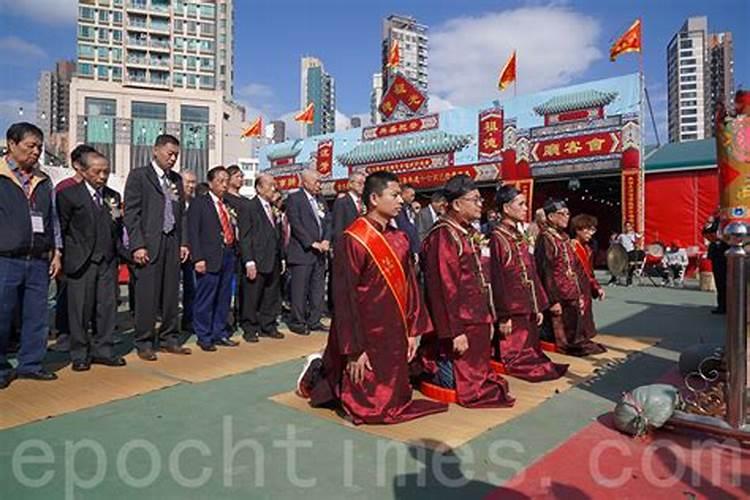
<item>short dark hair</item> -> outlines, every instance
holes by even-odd
[[[178,139],[174,136],[170,134],[160,134],[156,139],[154,143],[154,147],[159,147],[163,146],[167,144],[172,144],[179,147],[180,143]]]
[[[241,168],[238,165],[234,164],[227,167],[226,168],[227,173],[230,177],[234,175],[239,172],[242,172]]]
[[[432,193],[430,201],[432,202],[430,203],[436,203],[440,202],[447,201],[447,199],[442,189],[436,191]]]
[[[378,171],[367,176],[365,182],[363,193],[363,198],[365,202],[366,206],[370,207],[370,199],[372,194],[381,195],[387,186],[389,182],[399,182],[397,175],[391,172],[385,171]]]
[[[90,166],[90,162],[95,159],[100,158],[107,160],[107,157],[91,147],[92,150],[83,152],[80,157],[79,162],[81,166],[82,170],[87,170]]]
[[[11,141],[17,144],[25,139],[24,138],[28,135],[33,135],[37,138],[43,141],[44,135],[41,129],[35,125],[27,122],[18,122],[11,125],[6,132],[6,139],[9,143]]]
[[[207,194],[210,190],[210,188],[207,182],[199,182],[196,186],[196,190],[195,192],[196,196],[199,196]]]
[[[219,165],[214,167],[209,170],[207,174],[207,178],[208,182],[212,182],[219,173],[223,172],[227,173],[227,169],[223,166]]]
[[[71,164],[76,164],[76,163],[80,164],[82,156],[86,153],[97,152],[95,148],[87,144],[79,144],[72,150],[70,154]]]
[[[571,219],[571,228],[573,232],[589,228],[596,228],[598,224],[598,219],[594,216],[587,214],[583,213],[575,216]]]
[[[416,191],[415,187],[411,184],[407,183],[403,184],[401,186],[402,191],[409,189]]]

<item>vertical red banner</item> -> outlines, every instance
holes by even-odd
[[[332,158],[333,148],[333,140],[325,140],[318,143],[317,155],[316,156],[317,171],[324,177],[328,176],[332,173],[333,156]]]
[[[503,110],[500,108],[493,108],[481,112],[479,115],[478,132],[478,161],[484,161],[495,160],[500,158],[503,146]]]
[[[642,221],[640,216],[641,204],[641,174],[640,170],[630,170],[622,172],[622,204],[622,220],[623,228],[626,222],[630,222],[634,224],[636,232],[643,232]]]

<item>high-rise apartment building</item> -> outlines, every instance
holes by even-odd
[[[75,62],[62,60],[57,62],[53,71],[45,71],[41,74],[37,87],[37,118],[36,122],[42,130],[45,136],[45,144],[48,151],[64,160],[67,150],[68,114],[70,99],[70,83],[75,71]]]
[[[413,17],[397,15],[391,15],[384,20],[382,35],[382,82],[383,92],[387,91],[394,76],[397,72],[408,78],[427,98],[429,89],[428,70],[428,45],[427,26],[419,23]],[[400,61],[396,68],[388,68],[389,52],[395,40],[399,43]],[[410,115],[410,113],[397,113],[391,118],[402,118]]]
[[[709,35],[707,17],[689,17],[680,29],[673,37],[667,47],[668,91],[668,133],[670,142],[680,142],[701,139],[712,136],[714,132],[713,118],[717,103],[728,98],[733,92],[733,53],[730,33]]]
[[[244,118],[244,109],[232,103],[234,17],[233,0],[78,0],[77,58],[76,76],[71,85],[71,104],[69,112],[70,143],[89,142],[109,157],[116,175],[126,175],[129,169],[148,163],[154,138],[161,133],[170,133],[180,138],[182,149],[180,167],[194,169],[201,179],[211,164],[233,162],[234,158],[226,158],[225,152],[238,150],[235,144],[224,146],[229,141],[238,140]]]
[[[370,108],[371,124],[378,124],[382,123],[382,116],[379,111],[379,108],[382,101],[383,93],[383,79],[381,73],[374,73],[372,80],[372,87],[370,99]]]
[[[301,62],[300,109],[304,109],[312,102],[314,106],[314,120],[312,124],[301,124],[301,137],[306,137],[335,132],[335,79],[325,71],[323,64],[320,60],[314,57],[302,57]]]

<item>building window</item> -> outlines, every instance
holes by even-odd
[[[131,105],[132,128],[131,145],[131,169],[139,166],[146,165],[150,162],[152,153],[151,152],[156,137],[164,132],[166,128],[166,104],[162,103],[143,102],[133,101]]]
[[[100,47],[98,48],[97,49],[97,60],[105,62],[109,62],[109,49],[105,47]]]
[[[694,108],[690,109],[684,109],[684,107],[681,111],[681,115],[685,116],[686,115],[696,115],[697,113],[697,109]]]
[[[197,85],[197,76],[194,74],[188,74],[187,79],[189,89],[190,88],[195,88]]]
[[[174,73],[173,78],[173,82],[174,86],[181,87],[185,86],[184,85],[184,74],[180,73]]]
[[[690,39],[684,39],[680,41],[680,48],[683,49],[688,48],[692,48],[693,46],[692,40]]]
[[[187,69],[195,71],[197,66],[197,62],[196,64],[197,58],[194,56],[188,56],[187,59]]]
[[[111,50],[112,63],[113,62],[121,62],[122,58],[122,49],[116,48],[115,48]]]
[[[85,142],[93,147],[102,154],[108,158],[111,171],[115,173],[115,140],[114,142],[115,132],[116,100],[112,99],[92,98],[88,97],[85,100]]]
[[[181,20],[175,20],[174,23],[174,29],[176,33],[183,33],[184,29],[184,22]]]
[[[101,28],[97,30],[97,40],[98,42],[107,43],[109,42],[109,34],[108,30]]]
[[[87,63],[78,63],[77,70],[78,75],[83,76],[92,76],[93,74],[93,67],[91,64]]]
[[[205,179],[208,167],[208,133],[209,111],[209,107],[182,105],[180,117],[181,123],[181,149],[183,165],[186,165],[194,171],[199,179]]]
[[[177,69],[183,69],[184,65],[185,57],[181,55],[175,55],[174,60],[174,68]]]
[[[99,17],[99,22],[102,23],[107,24],[109,21],[109,11],[104,9],[100,9],[98,19]]]
[[[95,55],[95,50],[94,46],[78,43],[78,57],[80,58],[93,59]]]
[[[215,80],[213,76],[205,76],[205,75],[200,77],[200,84],[201,88],[206,89],[214,89],[215,87]]]
[[[114,42],[119,43],[122,41],[122,31],[118,30],[112,30],[112,38]]]
[[[122,79],[122,68],[118,67],[113,67],[112,70],[112,79],[116,81],[121,81]]]
[[[123,13],[119,11],[115,11],[112,13],[113,19],[113,23],[118,24],[122,24],[122,18],[123,20],[122,14]]]
[[[95,18],[95,11],[93,8],[87,7],[79,7],[79,17],[84,20],[92,20],[92,22]]]
[[[93,39],[94,35],[95,29],[89,26],[79,25],[79,29],[78,32],[79,38],[86,39]]]
[[[697,84],[684,84],[680,85],[681,90],[693,90],[697,89]]]
[[[109,70],[108,66],[100,65],[97,68],[97,76],[99,80],[109,80]]]
[[[683,67],[685,68],[681,68],[681,73],[695,73],[696,71],[696,67]]]
[[[202,4],[200,7],[200,14],[201,18],[206,19],[214,19],[215,15],[215,6],[210,4]]]
[[[681,123],[697,123],[697,118],[696,116],[692,116],[690,117],[685,117],[681,118]]]

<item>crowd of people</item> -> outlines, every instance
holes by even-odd
[[[415,189],[388,172],[350,175],[347,189],[330,206],[321,195],[321,177],[314,169],[301,172],[301,187],[284,198],[271,175],[261,173],[255,180],[256,196],[250,199],[239,194],[245,178],[237,166],[211,168],[202,184],[190,170],[175,171],[180,151],[179,139],[165,134],[156,139],[151,163],[129,171],[123,196],[106,186],[110,170],[107,158],[88,145],[78,145],[70,155],[75,175],[54,186],[38,165],[44,135],[35,125],[17,122],[7,132],[8,153],[0,163],[0,276],[0,387],[5,388],[16,378],[54,380],[57,376],[43,366],[49,334],[47,298],[51,278],[57,280],[57,349],[68,351],[73,371],[87,371],[93,363],[116,367],[127,365],[123,353],[115,350],[119,264],[127,264],[134,323],[133,344],[140,359],[156,362],[161,354],[190,355],[185,339],[195,334],[197,348],[209,352],[254,342],[285,338],[278,325],[282,318],[293,335],[329,330],[322,318],[328,314],[332,319],[325,353],[309,357],[297,389],[314,404],[340,403],[356,423],[390,423],[444,410],[444,404],[411,400],[411,383],[422,379],[455,390],[458,403],[468,407],[506,407],[515,404],[508,382],[491,368],[490,360],[501,362],[507,374],[534,382],[559,378],[568,367],[552,362],[541,349],[540,331],[549,331],[559,351],[580,357],[605,350],[596,342],[591,303],[605,294],[594,277],[590,245],[598,221],[584,213],[572,218],[564,201],[549,199],[532,225],[525,224],[528,209],[526,197],[513,186],[500,186],[489,214],[474,182],[464,174],[451,178],[423,207],[415,201]],[[15,369],[6,356],[14,324],[20,333]]]

